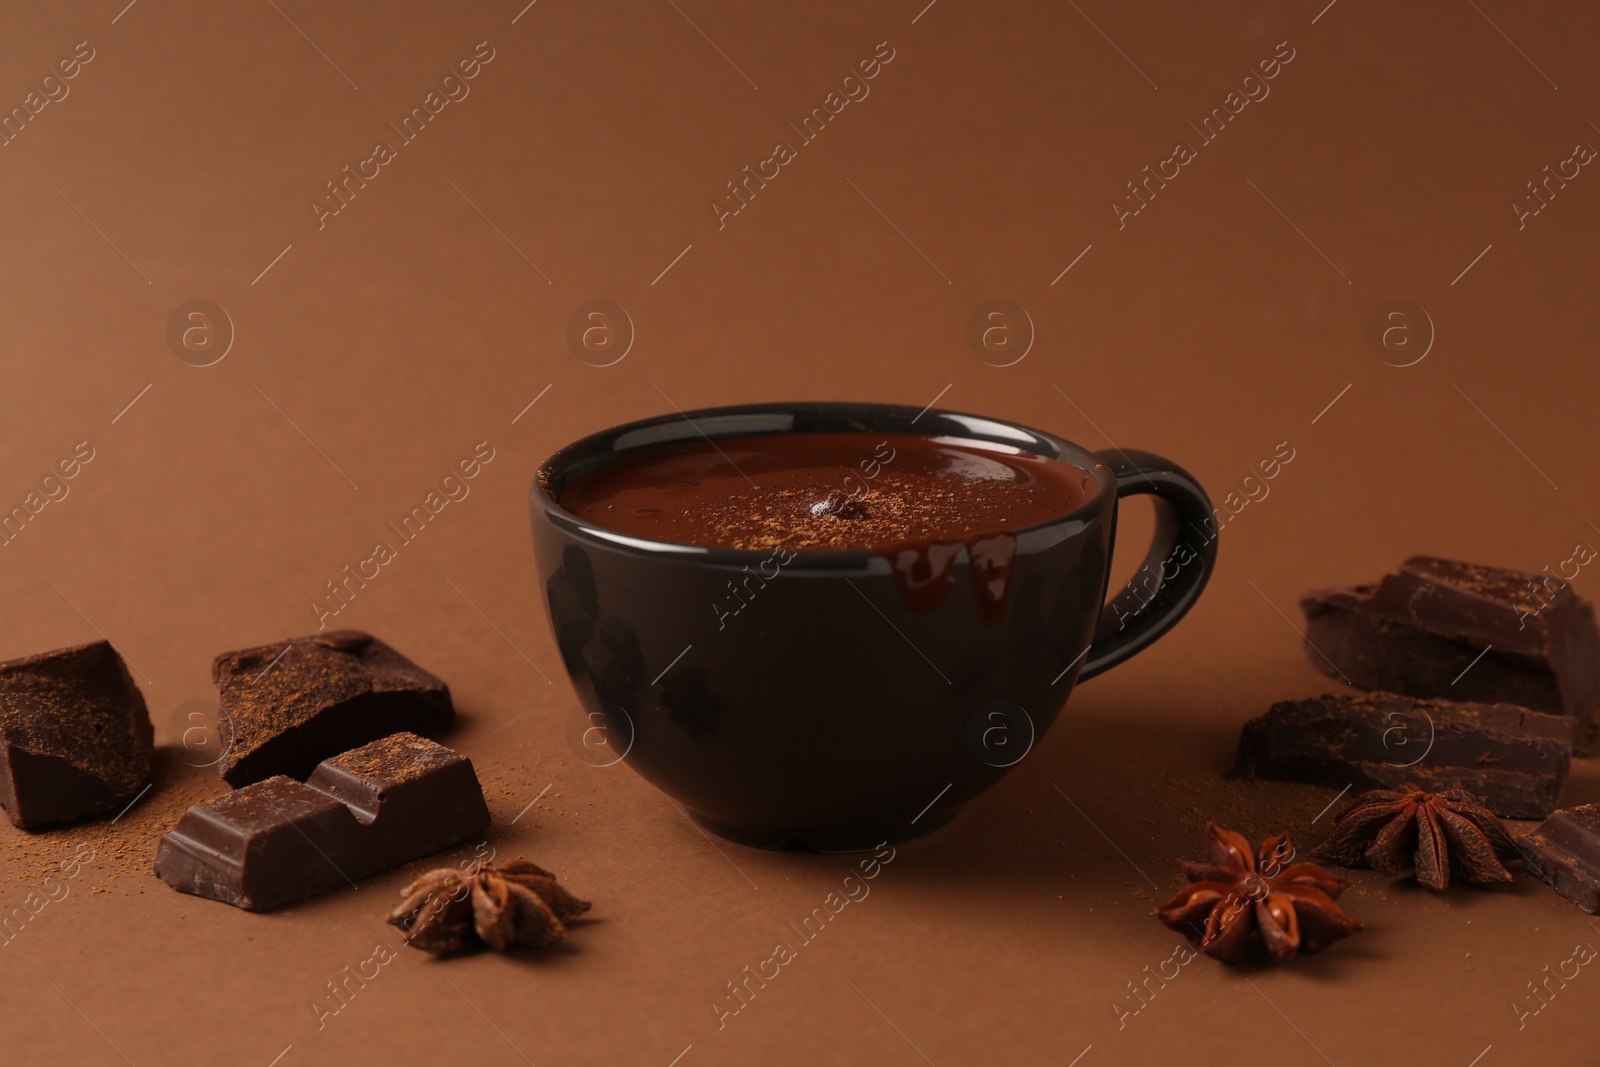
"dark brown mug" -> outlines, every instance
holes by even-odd
[[[1101,673],[1154,642],[1188,611],[1208,581],[1217,556],[1212,509],[1204,490],[1180,466],[1132,449],[1095,453],[1049,434],[985,416],[880,404],[807,402],[715,408],[639,421],[591,435],[560,450],[543,465],[530,493],[535,555],[556,640],[583,707],[575,731],[585,739],[601,735],[611,750],[717,834],[760,847],[802,844],[821,851],[850,851],[906,840],[937,828],[1024,757],[1058,715],[1077,681]],[[796,551],[733,626],[709,607],[771,552],[674,544],[627,536],[575,517],[557,501],[563,487],[599,466],[640,451],[755,433],[921,434],[1018,448],[1081,468],[1095,480],[1087,500],[1049,521],[1015,531],[1012,591],[1003,618],[983,621],[967,598],[947,597],[931,610],[913,611],[898,591],[888,558],[870,549]],[[1106,604],[1119,497],[1150,493],[1157,506],[1157,531],[1138,577]],[[969,582],[970,559],[964,546],[956,562],[956,581]]]

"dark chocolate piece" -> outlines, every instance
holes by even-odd
[[[409,733],[399,733],[322,762],[305,784],[280,775],[192,807],[159,842],[154,872],[177,889],[257,912],[330,890],[435,851],[482,831],[491,820],[471,760],[441,745]]]
[[[1600,701],[1600,631],[1592,605],[1567,584],[1553,577],[1426,557],[1414,557],[1375,584],[1311,592],[1300,603],[1307,620],[1306,655],[1322,671],[1361,688],[1405,693],[1413,696],[1514,704],[1540,711],[1571,715],[1579,721],[1575,750],[1586,751],[1593,742]]]
[[[1336,695],[1274,704],[1267,714],[1244,724],[1234,776],[1305,782],[1358,793],[1375,788],[1395,790],[1410,782],[1429,792],[1459,787],[1480,800],[1492,813],[1505,818],[1541,818],[1553,811],[1570,769],[1574,723],[1570,717],[1535,712],[1516,706],[1426,700],[1386,693]]]
[[[217,656],[211,673],[220,693],[219,733],[224,755],[218,766],[223,779],[237,788],[278,774],[303,780],[326,758],[402,730],[430,735],[449,727],[455,714],[447,685],[369,633],[341,629]]]
[[[1591,914],[1600,913],[1600,805],[1588,804],[1557,811],[1534,831],[1521,837],[1518,842],[1527,868],[1557,891]]]
[[[0,802],[16,826],[27,827],[115,812],[137,796],[152,778],[153,731],[144,700],[117,651],[104,640],[0,663]]]

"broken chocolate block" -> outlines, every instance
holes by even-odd
[[[491,819],[470,760],[450,749],[410,733],[399,733],[322,762],[306,783],[276,776],[191,808],[159,842],[154,871],[176,889],[260,912],[330,890],[446,847],[484,830]]]
[[[1514,704],[1538,711],[1569,714],[1579,721],[1574,748],[1585,752],[1593,742],[1600,699],[1600,631],[1592,606],[1569,585],[1553,577],[1425,557],[1414,557],[1375,584],[1311,592],[1300,603],[1307,620],[1306,655],[1323,672],[1361,688],[1459,700]]]
[[[1238,777],[1305,782],[1358,793],[1373,788],[1396,790],[1409,782],[1431,793],[1453,788],[1465,790],[1496,815],[1505,818],[1541,818],[1553,811],[1570,769],[1574,723],[1569,717],[1535,712],[1516,706],[1426,700],[1384,693],[1351,696],[1333,695],[1274,704],[1267,714],[1244,724],[1233,774]]]
[[[1591,914],[1600,913],[1600,805],[1589,804],[1557,811],[1534,831],[1517,840],[1527,868],[1557,891]]]
[[[369,633],[342,629],[217,656],[211,673],[220,693],[219,733],[224,755],[218,764],[222,778],[237,788],[278,774],[304,780],[321,761],[362,744],[401,731],[431,734],[450,726],[455,714],[447,685]]]
[[[23,828],[115,812],[137,796],[152,779],[153,731],[144,700],[117,651],[104,640],[0,663],[0,802],[15,825]]]

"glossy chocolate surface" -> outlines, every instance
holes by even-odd
[[[905,434],[813,433],[753,435],[679,446],[619,459],[575,481],[559,494],[560,503],[578,517],[630,535],[684,544],[750,549],[864,548],[887,552],[905,544],[968,543],[986,535],[1028,527],[1051,520],[1081,505],[1097,487],[1090,472],[1022,450],[975,441]]]
[[[733,437],[639,454],[613,462],[574,482],[559,494],[560,503],[578,517],[630,535],[683,544],[776,551],[781,565],[797,550],[870,549],[889,559],[903,602],[915,612],[932,611],[950,591],[963,547],[971,567],[974,610],[986,624],[996,624],[1005,612],[1016,545],[1011,532],[1048,522],[1082,506],[1098,486],[1087,470],[1020,449],[961,439],[906,434],[812,433]],[[727,610],[734,611],[777,573],[775,568],[731,587]]]

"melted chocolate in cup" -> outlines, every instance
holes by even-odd
[[[1005,615],[1015,550],[1014,531],[1049,521],[1083,504],[1095,491],[1094,477],[1079,467],[1024,451],[969,440],[901,434],[795,433],[726,438],[624,457],[578,479],[560,493],[560,504],[579,518],[630,536],[681,544],[779,552],[867,549],[888,559],[902,597],[913,611],[930,611],[942,601],[954,581],[954,566],[964,545],[971,562],[976,610],[984,623],[995,624]]]

